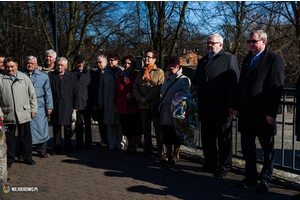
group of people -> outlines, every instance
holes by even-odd
[[[276,134],[276,116],[284,84],[284,65],[283,58],[279,55],[268,50],[266,46],[267,40],[267,34],[262,30],[258,30],[250,33],[247,43],[249,44],[249,54],[244,58],[240,73],[238,68],[237,59],[233,54],[228,53],[223,50],[223,38],[218,34],[213,34],[208,37],[207,44],[207,54],[199,61],[193,81],[198,87],[197,91],[192,95],[198,98],[198,106],[201,125],[201,136],[205,162],[200,171],[211,172],[215,172],[216,177],[225,177],[232,164],[232,122],[233,116],[238,117],[238,128],[241,133],[241,141],[242,153],[245,160],[245,167],[246,177],[242,183],[237,184],[238,187],[245,187],[256,186],[259,179],[261,181],[257,189],[257,193],[267,193],[271,181],[274,163],[274,137]],[[256,165],[256,137],[257,137],[264,153],[263,167],[258,177]]]
[[[158,151],[157,157],[162,157],[168,153],[169,162],[179,160],[179,148],[176,146],[175,155],[171,153],[172,149],[166,152],[163,144],[162,125],[172,125],[170,106],[173,94],[171,89],[169,97],[165,98],[161,106],[163,116],[167,113],[170,117],[166,122],[164,117],[160,120],[152,116],[152,107],[160,101],[160,93],[164,91],[163,85],[165,76],[163,70],[154,65],[159,55],[156,51],[150,51],[146,53],[144,69],[139,72],[135,71],[136,59],[133,55],[125,56],[121,61],[122,67],[119,63],[119,58],[117,54],[112,53],[107,56],[101,55],[97,57],[97,71],[92,70],[85,67],[85,58],[81,55],[76,55],[73,61],[74,67],[72,71],[67,70],[68,60],[63,57],[57,59],[55,50],[46,50],[45,55],[45,62],[42,66],[38,66],[37,58],[29,55],[25,60],[25,67],[18,72],[18,62],[12,57],[3,58],[3,70],[0,76],[1,83],[0,96],[0,119],[7,127],[8,131],[6,132],[8,149],[7,156],[7,167],[10,168],[15,159],[16,151],[14,136],[17,127],[21,158],[27,163],[34,166],[35,162],[32,158],[32,145],[36,146],[38,157],[47,158],[47,142],[50,138],[48,122],[53,125],[53,136],[54,144],[52,155],[60,154],[63,147],[65,152],[76,153],[79,149],[84,147],[83,136],[85,134],[85,149],[92,149],[91,119],[98,122],[102,142],[111,150],[116,149],[123,149],[127,140],[127,148],[125,152],[135,153],[138,136],[144,135],[145,144],[143,156],[153,154],[152,143],[151,123],[154,122]],[[174,78],[179,76],[185,82],[177,81],[176,90],[188,92],[190,83],[189,79],[181,74],[180,64],[178,59],[174,57],[168,60],[168,66],[169,74],[165,84],[168,85]],[[71,141],[72,133],[72,123],[75,119],[76,145],[74,148]],[[166,137],[166,142],[176,136],[174,128],[171,135]],[[62,139],[62,126],[64,137],[64,143]]]
[[[38,66],[36,57],[30,55],[26,59],[26,65],[22,72],[18,71],[18,62],[10,57],[5,58],[3,72],[0,76],[0,121],[4,122],[9,129],[6,133],[8,150],[7,155],[7,166],[10,167],[15,158],[15,131],[17,126],[21,153],[25,163],[32,165],[36,163],[32,159],[32,144],[36,145],[38,154],[41,158],[47,158],[47,142],[49,138],[48,117],[53,127],[54,145],[52,155],[59,154],[62,148],[61,128],[64,127],[64,145],[65,151],[75,153],[80,148],[84,147],[83,134],[85,129],[85,149],[91,149],[92,138],[91,129],[91,117],[98,122],[102,142],[107,145],[110,150],[124,148],[127,138],[127,147],[125,152],[136,153],[137,139],[143,134],[145,143],[142,155],[147,156],[153,154],[151,126],[153,122],[157,146],[157,156],[169,163],[174,164],[178,162],[181,142],[176,133],[171,114],[171,104],[176,92],[190,93],[191,80],[183,75],[178,57],[167,58],[166,65],[167,74],[155,64],[158,59],[158,53],[152,50],[146,51],[143,69],[139,71],[135,71],[136,59],[133,55],[124,56],[119,66],[120,57],[113,52],[107,56],[101,55],[97,57],[97,71],[91,70],[85,67],[85,58],[81,55],[74,56],[74,68],[71,72],[67,70],[67,59],[63,57],[56,59],[56,52],[52,50],[46,50],[44,66]],[[191,95],[198,100],[199,117],[201,122],[201,137],[205,161],[200,171],[213,171],[217,177],[225,177],[232,164],[232,120],[234,116],[239,118],[239,129],[241,136],[242,152],[246,162],[246,177],[239,186],[246,187],[257,185],[257,179],[261,180],[257,192],[262,193],[267,192],[271,181],[274,162],[274,136],[276,132],[276,115],[284,83],[284,65],[282,57],[266,49],[267,35],[262,29],[250,33],[248,42],[250,50],[242,65],[241,72],[239,72],[237,58],[232,54],[225,52],[223,48],[223,38],[218,34],[210,34],[207,41],[207,55],[200,59],[192,82],[199,88]],[[259,177],[256,168],[256,151],[255,140],[257,136],[264,152],[264,166]],[[75,130],[76,134],[76,149],[72,145],[71,141],[72,131],[71,124],[74,112],[76,116]],[[153,116],[153,107],[158,104],[161,112],[159,118]]]

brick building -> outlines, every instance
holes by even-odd
[[[181,67],[182,66],[197,66],[198,62],[198,59],[201,59],[203,56],[197,53],[190,51],[185,54],[184,54],[179,57]]]

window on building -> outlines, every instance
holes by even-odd
[[[188,57],[186,60],[187,66],[191,65],[190,64],[190,61]]]

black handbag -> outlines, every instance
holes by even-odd
[[[168,91],[171,86],[182,76],[184,75],[180,75],[180,76],[176,78],[176,80],[169,86],[159,102],[153,106],[152,111],[152,116],[158,119],[160,119],[161,113],[160,105]]]

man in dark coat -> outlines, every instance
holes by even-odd
[[[71,71],[76,75],[78,84],[79,98],[79,107],[77,113],[77,119],[75,123],[76,137],[76,148],[78,149],[83,147],[83,124],[85,124],[85,141],[86,149],[91,149],[92,138],[91,129],[91,120],[92,110],[97,108],[98,102],[95,96],[96,94],[97,85],[96,81],[95,72],[84,67],[85,61],[84,57],[81,55],[75,55],[74,60],[75,69]]]
[[[107,133],[107,126],[104,122],[103,124],[104,110],[106,108],[102,107],[100,110],[97,106],[97,109],[93,109],[94,111],[93,119],[96,121],[98,121],[98,125],[99,131],[101,138],[101,142],[106,145],[108,146]],[[107,64],[107,57],[103,55],[101,55],[97,57],[97,66],[98,70],[96,72],[97,87],[96,92],[96,98],[98,102],[99,85],[101,75],[103,70],[106,68]]]
[[[224,177],[231,166],[232,162],[232,111],[236,103],[237,91],[237,86],[239,74],[237,59],[233,54],[228,53],[223,50],[223,38],[218,34],[212,34],[208,37],[207,44],[207,55],[202,58],[199,62],[192,82],[199,87],[198,88],[197,92],[193,94],[194,97],[198,96],[198,103],[201,125],[201,135],[203,150],[205,158],[205,163],[199,171],[210,171],[216,170],[219,162],[218,172],[214,174],[218,177]],[[216,139],[218,139],[218,144],[219,154],[217,148]]]
[[[264,163],[260,175],[261,182],[258,187],[257,192],[262,193],[268,192],[269,184],[272,178],[272,174],[274,163],[274,136],[276,133],[276,116],[283,88],[284,84],[284,62],[281,56],[266,49],[267,35],[263,30],[259,30],[250,33],[249,40],[248,40],[250,52],[243,61],[239,83],[238,98],[238,105],[233,114],[238,115],[239,119],[239,130],[241,133],[241,138],[242,152],[246,163],[245,168],[246,176],[241,185],[246,186],[250,186],[257,185],[257,180],[258,178],[256,164],[256,150],[255,139],[258,138],[264,152]]]
[[[72,132],[71,123],[71,117],[73,110],[77,111],[79,104],[79,98],[77,78],[75,74],[70,72],[66,70],[67,66],[67,59],[63,57],[60,57],[56,65],[56,69],[54,72],[50,72],[49,76],[51,84],[51,88],[53,97],[53,102],[54,108],[51,114],[50,121],[53,125],[53,133],[55,146],[52,154],[59,154],[61,149],[61,126],[64,126],[64,136],[65,142],[64,146],[66,152],[76,152],[71,143],[71,136]]]

